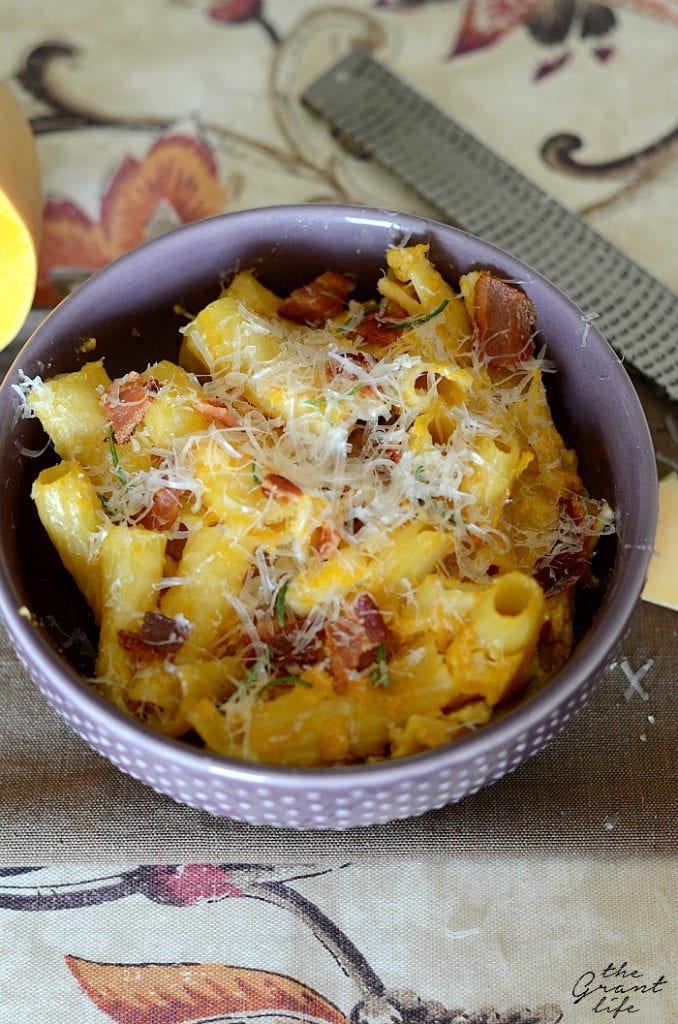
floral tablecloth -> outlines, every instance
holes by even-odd
[[[0,637],[0,1020],[135,1023],[232,1020],[476,1024],[571,1024],[632,1018],[638,1024],[676,1024],[678,1018],[677,613],[642,603],[619,657],[590,704],[552,745],[507,779],[461,803],[415,820],[344,833],[288,833],[239,825],[179,806],[123,775],[87,748],[43,701],[18,663],[3,630]],[[1,0],[0,73],[32,120],[43,173],[44,228],[36,306],[19,337],[0,359],[3,370],[43,312],[94,270],[135,245],[182,223],[225,211],[282,202],[350,201],[427,214],[426,203],[369,162],[344,151],[298,101],[307,84],[358,43],[668,285],[678,289],[678,128],[678,5],[675,0],[356,0],[324,4],[313,0],[129,0],[56,2]],[[675,408],[646,381],[635,379],[651,425],[661,473],[678,465],[678,423]]]

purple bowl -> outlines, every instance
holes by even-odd
[[[310,205],[257,209],[221,216],[178,229],[127,254],[93,276],[49,315],[22,349],[0,390],[0,477],[3,499],[0,527],[0,607],[19,657],[45,696],[86,742],[125,772],[174,799],[217,815],[259,824],[304,829],[339,829],[409,817],[460,800],[513,770],[551,741],[586,700],[614,657],[644,585],[656,524],[656,472],[651,437],[635,389],[615,353],[592,325],[584,340],[581,310],[535,271],[492,245],[446,225],[388,211],[355,207]],[[51,456],[27,457],[23,452],[42,448],[45,438],[38,421],[20,419],[16,386],[20,370],[30,377],[77,370],[87,358],[78,347],[92,335],[112,377],[161,358],[177,358],[180,323],[175,307],[197,310],[217,295],[220,282],[236,269],[255,268],[266,285],[283,294],[329,267],[350,269],[372,290],[384,264],[384,249],[404,238],[430,243],[432,260],[450,280],[471,269],[485,267],[521,283],[537,307],[537,327],[559,372],[549,375],[549,394],[556,424],[580,457],[580,472],[592,496],[607,498],[617,515],[617,534],[603,539],[596,567],[602,582],[592,606],[584,609],[585,627],[570,661],[543,691],[469,737],[425,753],[384,763],[328,769],[300,769],[254,765],[217,756],[156,734],[117,711],[95,693],[82,676],[92,617],[49,543],[29,498],[31,482]]]

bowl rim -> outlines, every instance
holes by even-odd
[[[562,705],[573,701],[573,711],[579,707],[577,696],[602,674],[614,655],[642,592],[652,551],[652,540],[657,518],[656,469],[652,439],[643,407],[627,371],[595,324],[589,325],[588,344],[602,345],[609,353],[616,386],[622,388],[627,410],[633,415],[640,461],[637,470],[646,486],[642,523],[633,523],[622,575],[615,575],[591,626],[577,644],[564,667],[542,690],[468,736],[423,752],[378,762],[322,767],[309,767],[249,762],[219,755],[156,732],[108,703],[66,660],[46,634],[20,611],[20,598],[6,570],[5,549],[0,550],[0,612],[20,653],[30,650],[36,668],[27,667],[30,674],[42,674],[48,681],[48,688],[38,684],[48,698],[55,693],[63,700],[80,702],[92,722],[143,753],[148,762],[168,761],[186,773],[199,768],[213,778],[270,785],[278,782],[288,789],[354,789],[359,780],[372,787],[393,782],[403,774],[414,780],[439,768],[453,770],[469,762],[490,758],[494,750],[508,750],[517,735],[546,724]],[[220,229],[221,224],[268,217],[292,218],[294,222],[326,218],[401,231],[452,234],[479,250],[479,260],[487,253],[496,253],[498,266],[505,262],[525,268],[529,281],[539,280],[560,305],[582,314],[579,306],[533,267],[484,239],[433,218],[372,207],[347,204],[282,204],[228,212],[180,227],[143,244],[104,266],[47,314],[16,355],[0,387],[0,405],[6,401],[28,347],[58,326],[62,309],[82,303],[146,250],[153,247],[160,259],[189,236]]]

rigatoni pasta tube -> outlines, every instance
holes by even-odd
[[[301,572],[293,578],[287,590],[287,604],[296,613],[300,615],[308,614],[313,608],[343,595],[359,586],[367,576],[370,557],[368,553],[359,548],[339,550],[325,562]]]
[[[157,607],[158,585],[163,576],[165,560],[166,536],[143,528],[112,525],[101,547],[101,626],[96,675],[110,682],[118,683],[127,681],[134,672],[134,660],[119,642],[119,632],[139,630],[145,613],[153,611]]]
[[[394,594],[401,594],[404,586],[416,586],[449,554],[453,551],[453,542],[450,535],[434,529],[422,528],[422,524],[417,522],[403,526],[394,532],[385,548],[371,564],[369,583],[376,592],[387,597]]]
[[[448,647],[445,656],[456,684],[455,689],[459,698],[483,697],[493,704],[498,703],[521,685],[529,674],[541,627],[545,618],[545,601],[543,591],[535,580],[517,570],[497,578],[483,593],[472,611],[467,625]]]
[[[194,402],[203,397],[203,393],[198,382],[183,369],[167,361],[162,361],[154,366],[146,375],[161,385],[161,389],[147,409],[141,429],[136,431],[135,440],[144,448],[169,448],[178,438],[189,437],[207,426],[207,420],[194,406]]]
[[[512,656],[533,650],[544,618],[545,606],[543,591],[535,579],[515,570],[496,579],[487,590],[472,613],[471,623],[480,643],[494,654],[502,656]]]
[[[100,360],[86,364],[78,371],[58,376],[34,386],[28,398],[28,404],[39,419],[52,440],[57,454],[64,460],[77,460],[86,468],[95,467],[102,460],[106,452],[108,422],[99,402],[99,389],[105,390],[110,385],[111,381]]]
[[[233,541],[227,528],[220,526],[211,526],[198,530],[189,536],[177,569],[177,585],[170,586],[161,600],[161,612],[169,617],[181,614],[191,623],[191,631],[176,661],[190,660],[206,656],[213,645],[238,619],[232,598],[239,593],[250,562],[250,556],[246,548]]]
[[[32,494],[41,520],[64,565],[73,577],[91,608],[97,621],[101,619],[100,562],[101,544],[112,527],[104,512],[94,486],[85,471],[77,462],[68,460],[42,471],[32,486]]]
[[[264,388],[258,386],[253,374],[263,366],[279,358],[281,353],[280,342],[273,333],[269,330],[237,300],[227,295],[223,295],[203,309],[185,329],[182,350],[182,362],[185,358],[192,365],[200,364],[211,373],[236,372],[243,375],[244,392],[251,401],[266,412],[276,413],[277,408],[269,408]]]
[[[178,736],[189,730],[190,724],[185,710],[204,698],[220,702],[226,699],[235,689],[233,680],[242,669],[240,659],[232,657],[204,661],[188,662],[173,666],[169,672],[165,662],[155,661],[139,667],[130,683],[128,693],[131,701],[152,708],[151,716],[147,716],[148,724],[165,735]]]

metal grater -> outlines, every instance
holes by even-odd
[[[303,95],[304,104],[330,123],[344,146],[371,157],[392,172],[440,211],[441,218],[506,250],[532,266],[568,295],[596,325],[620,355],[673,398],[678,400],[678,298],[670,290],[451,119],[364,51],[354,50],[311,85]]]

